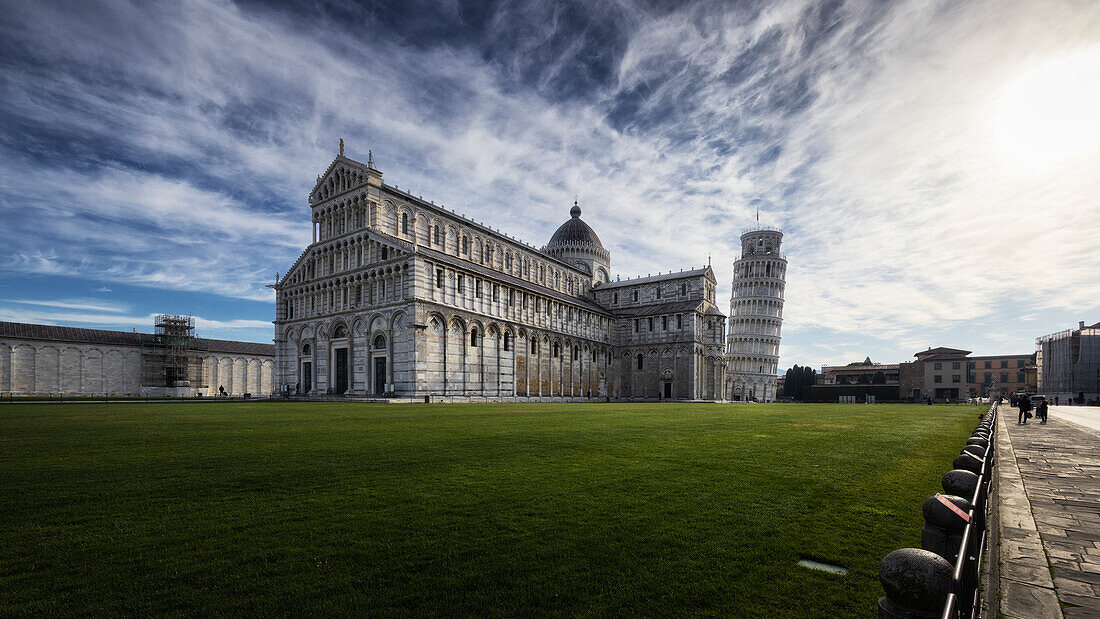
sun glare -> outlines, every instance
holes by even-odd
[[[1002,152],[1023,166],[1042,169],[1100,146],[1100,47],[1089,51],[1050,62],[1020,77],[1002,94],[995,120],[997,140]]]

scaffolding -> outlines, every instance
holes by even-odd
[[[189,389],[195,387],[201,388],[202,378],[202,369],[201,356],[197,355],[198,341],[194,335],[194,319],[190,316],[160,314],[155,317],[155,333],[144,341],[142,359],[142,389],[175,388]]]

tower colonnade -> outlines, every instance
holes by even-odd
[[[736,401],[775,401],[787,261],[780,251],[783,234],[780,230],[763,227],[746,230],[741,236],[742,250],[741,257],[735,261],[726,349],[727,369],[726,399]]]

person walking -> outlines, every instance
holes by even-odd
[[[1059,396],[1055,395],[1054,398],[1054,405],[1057,406],[1059,405]]]
[[[1018,424],[1026,424],[1027,417],[1030,417],[1030,398],[1026,397],[1018,397],[1018,403],[1019,413]]]
[[[1044,399],[1039,402],[1037,409],[1037,417],[1042,420],[1039,422],[1042,424],[1047,424],[1048,402]]]

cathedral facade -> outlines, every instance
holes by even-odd
[[[539,249],[385,183],[370,157],[366,164],[345,157],[342,150],[309,194],[314,239],[276,285],[275,356],[276,389],[309,396],[383,397],[454,401],[723,400],[726,368],[723,355],[725,318],[715,304],[716,280],[710,266],[620,281],[610,281],[611,255],[574,204],[567,219],[544,246]]]

